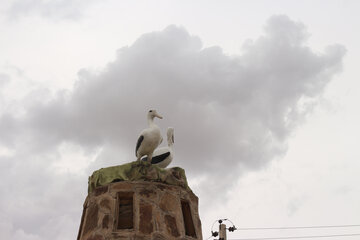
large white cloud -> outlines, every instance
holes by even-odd
[[[164,31],[145,34],[132,45],[119,50],[115,61],[111,63],[101,72],[97,74],[82,70],[72,92],[60,92],[52,99],[45,101],[41,94],[37,99],[32,98],[24,118],[18,120],[14,119],[13,123],[31,136],[37,136],[37,143],[47,147],[55,146],[64,141],[71,141],[86,147],[93,147],[108,143],[132,155],[138,132],[145,127],[146,110],[152,107],[162,113],[167,121],[156,121],[164,130],[169,124],[175,127],[176,133],[177,163],[189,168],[198,173],[213,171],[225,163],[237,166],[257,167],[282,151],[286,138],[298,121],[307,111],[302,101],[317,98],[333,75],[341,68],[341,59],[345,51],[343,47],[338,45],[327,47],[323,54],[317,54],[304,44],[307,36],[304,25],[290,21],[286,16],[275,16],[270,19],[265,28],[265,34],[256,40],[246,44],[241,56],[226,56],[219,47],[203,48],[198,37],[191,36],[185,29],[173,26],[167,27]],[[0,126],[4,126],[7,118],[3,117]],[[123,159],[129,161],[134,159]]]
[[[175,127],[176,157],[173,164],[185,168],[190,180],[199,177],[208,183],[215,179],[219,186],[225,186],[229,179],[237,179],[242,172],[263,167],[275,157],[286,152],[286,143],[289,136],[319,97],[334,74],[340,71],[345,50],[343,46],[335,45],[327,47],[322,54],[316,53],[306,45],[308,35],[303,24],[292,21],[287,16],[273,16],[266,24],[264,34],[256,40],[245,42],[241,55],[230,56],[223,53],[220,47],[203,48],[200,38],[191,35],[182,27],[170,26],[162,31],[144,34],[132,45],[118,50],[116,59],[97,74],[84,69],[79,72],[79,78],[72,91],[60,91],[52,97],[39,90],[35,91],[24,100],[23,114],[13,114],[11,110],[2,112],[0,120],[0,143],[12,153],[1,158],[1,173],[4,179],[15,179],[10,186],[2,181],[0,186],[9,192],[8,197],[1,198],[2,206],[7,206],[15,197],[23,200],[15,203],[12,210],[1,208],[2,215],[11,218],[13,233],[21,234],[16,230],[22,229],[31,235],[37,236],[41,239],[60,239],[44,228],[34,228],[34,226],[46,226],[49,216],[54,219],[54,225],[66,225],[60,235],[76,230],[77,226],[67,228],[66,222],[79,220],[80,208],[82,199],[72,205],[70,200],[84,194],[86,177],[82,173],[74,174],[54,173],[54,166],[62,154],[59,149],[65,142],[77,145],[85,151],[102,150],[93,164],[88,166],[88,173],[96,168],[135,160],[134,149],[138,134],[146,125],[145,115],[148,109],[155,107],[165,120],[156,120],[164,133],[167,126]],[[29,210],[24,219],[24,211],[14,211],[24,206],[33,206],[39,201],[42,207],[34,212]],[[200,189],[204,193],[213,193],[206,184]],[[62,195],[75,183],[80,183],[69,193]],[[57,206],[69,202],[66,207],[54,209],[54,201]],[[20,189],[26,189],[25,195]]]

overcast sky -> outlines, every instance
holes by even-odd
[[[134,149],[139,132],[146,127],[146,111],[156,109],[165,119],[156,121],[165,136],[167,126],[174,127],[176,157],[170,167],[179,166],[185,169],[192,189],[199,197],[204,240],[210,236],[211,225],[217,218],[229,218],[239,227],[255,227],[360,224],[360,171],[358,139],[360,132],[360,90],[358,66],[360,51],[358,1],[154,1],[17,0],[0,2],[0,185],[2,192],[0,199],[0,238],[18,240],[75,239],[87,190],[87,178],[95,170],[136,160]],[[360,228],[314,231],[252,231],[229,233],[229,238],[360,233]]]

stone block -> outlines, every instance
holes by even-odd
[[[98,209],[99,211],[98,205],[94,204],[91,204],[86,211],[85,225],[84,228],[83,232],[83,236],[86,236],[87,234],[88,233],[94,231],[98,225]]]
[[[179,210],[180,206],[180,204],[179,199],[178,199],[173,195],[168,193],[164,193],[160,201],[159,207],[164,211],[167,212],[173,212],[173,213]]]
[[[134,186],[128,182],[118,182],[111,184],[111,191],[113,192],[119,190],[124,191],[128,191],[132,190]]]
[[[154,233],[152,236],[152,240],[167,240],[167,237],[164,235],[160,233]]]
[[[97,235],[92,236],[86,239],[89,240],[104,240],[104,237],[101,235],[95,234]]]
[[[95,188],[94,191],[95,196],[98,196],[107,192],[108,190],[108,186],[102,186]]]
[[[99,205],[100,205],[100,209],[104,212],[106,213],[110,213],[112,209],[111,202],[112,201],[108,198],[102,198]]]
[[[180,236],[176,222],[176,221],[175,217],[174,217],[170,215],[165,215],[165,220],[166,228],[169,234],[170,232],[171,236],[175,237],[179,237]]]
[[[152,211],[152,207],[150,204],[140,203],[140,217],[139,228],[140,232],[144,233],[145,234],[149,234],[153,232],[153,227],[152,218],[153,216]]]

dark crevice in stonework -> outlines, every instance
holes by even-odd
[[[133,229],[134,227],[134,218],[133,211],[134,213],[133,204],[133,193],[131,192],[119,192],[117,195],[117,210],[118,208],[117,215],[117,229]]]
[[[183,217],[185,230],[185,234],[188,236],[190,236],[196,238],[196,234],[194,225],[192,217],[191,210],[190,206],[188,202],[184,200],[181,200],[181,204]]]

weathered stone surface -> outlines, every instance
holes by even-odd
[[[194,194],[191,192],[190,194],[189,192],[190,201],[195,203],[198,204],[198,197]]]
[[[162,191],[166,191],[167,190],[173,192],[178,192],[177,190],[179,189],[175,186],[164,184],[157,184],[156,187]]]
[[[104,240],[104,237],[101,235],[96,234],[95,236],[90,236],[92,237],[87,238],[87,240]]]
[[[80,232],[78,240],[119,240],[188,240],[193,239],[202,240],[201,231],[201,224],[197,210],[198,201],[196,195],[192,193],[189,189],[179,186],[165,184],[161,182],[141,181],[125,181],[107,184],[107,188],[100,188],[89,193],[85,201],[85,209],[79,231]],[[193,222],[196,234],[194,238],[186,232],[183,217],[182,202],[188,202],[191,214]],[[132,211],[128,218],[134,223],[130,227],[126,228],[119,227],[119,222],[124,215],[124,212]]]
[[[111,191],[123,190],[122,191],[133,189],[133,185],[128,182],[129,181],[125,181],[123,182],[119,182],[111,184]]]
[[[92,231],[97,227],[98,221],[98,206],[95,204],[93,204],[88,207],[86,217],[85,224],[84,228],[83,235],[84,236],[91,231]]]
[[[144,236],[136,235],[133,237],[133,240],[148,240],[149,238]]]
[[[111,203],[109,199],[107,198],[105,198],[101,200],[100,204],[100,208],[103,210],[105,210],[105,212],[109,212],[111,209],[111,205],[110,205]]]
[[[140,232],[144,233],[145,234],[149,234],[153,232],[152,213],[152,206],[149,204],[140,203],[140,219],[139,228]]]
[[[165,231],[165,227],[162,225],[164,225],[163,222],[163,217],[160,211],[154,211],[153,215],[154,225],[154,231],[160,232]],[[159,209],[154,208],[157,210]]]
[[[107,229],[109,228],[110,218],[110,216],[109,215],[105,215],[102,222],[102,228]]]
[[[178,237],[180,236],[176,222],[176,220],[173,216],[169,215],[166,215],[165,218],[165,222],[167,230],[173,237]]]
[[[108,240],[125,240],[123,239],[129,240],[127,239],[132,239],[133,235],[129,233],[113,232],[105,239]]]
[[[96,188],[95,187],[94,192],[95,196],[98,196],[108,191],[108,186],[101,186]]]
[[[154,233],[152,237],[152,240],[167,240],[166,236],[160,233]]]
[[[168,212],[168,211],[172,212],[176,212],[180,207],[179,201],[174,195],[167,193],[165,193],[161,199],[159,206],[162,210]]]
[[[146,197],[148,198],[156,194],[153,190],[146,189],[142,189],[139,193],[142,197]]]

